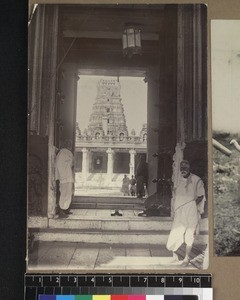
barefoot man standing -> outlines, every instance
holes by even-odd
[[[181,177],[178,185],[173,192],[173,198],[172,207],[174,218],[172,228],[168,240],[167,245],[167,249],[174,252],[173,253],[174,258],[177,258],[176,251],[185,241],[186,245],[186,253],[185,257],[181,266],[186,267],[189,263],[190,259],[189,255],[191,251],[194,240],[194,236],[199,229],[199,222],[201,215],[204,211],[204,202],[206,201],[205,194],[204,186],[202,181],[199,177],[195,175],[190,173],[190,165],[188,161],[185,160],[180,163],[180,167]]]

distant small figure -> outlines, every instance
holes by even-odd
[[[135,196],[136,194],[136,180],[134,176],[132,174],[132,177],[130,181],[130,192],[131,196]]]
[[[124,196],[129,196],[130,192],[129,190],[130,180],[127,176],[128,175],[124,175],[123,181],[122,184],[121,192],[122,192]]]
[[[144,183],[144,197],[148,198],[146,197],[148,197],[147,185],[148,184]]]
[[[121,191],[122,192],[124,196],[128,196],[130,195],[130,191],[129,187],[130,183],[130,179],[128,178],[126,174],[125,174],[123,179]],[[118,209],[114,209],[116,210],[112,213],[111,212],[111,216],[122,216],[123,214],[121,212],[120,213]]]
[[[141,155],[140,160],[137,166],[136,173],[136,180],[137,178],[136,186],[136,190],[137,196],[138,198],[142,198],[145,194],[144,184],[145,185],[147,189],[148,171],[148,167],[144,157],[142,156]]]

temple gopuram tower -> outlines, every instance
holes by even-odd
[[[102,79],[98,82],[97,91],[97,95],[92,111],[89,122],[88,130],[88,134],[93,137],[100,138],[104,136],[108,136],[117,137],[123,138],[128,136],[128,130],[126,124],[126,120],[123,107],[122,100],[120,94],[121,86],[118,80],[110,80]]]

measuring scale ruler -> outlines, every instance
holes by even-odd
[[[78,275],[74,274],[50,275],[46,274],[42,275],[30,274],[25,274],[25,300],[212,300],[212,276],[209,274],[203,274],[199,275],[195,274],[183,274],[166,275],[162,274],[150,275],[128,275],[124,274],[120,275]]]

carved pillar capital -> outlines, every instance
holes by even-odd
[[[114,150],[112,148],[108,148],[106,152],[108,155],[108,156],[114,153]]]
[[[83,154],[87,154],[88,153],[88,149],[86,148],[82,148],[82,150],[81,150]]]
[[[130,155],[135,155],[137,153],[135,149],[130,149],[129,152]]]

